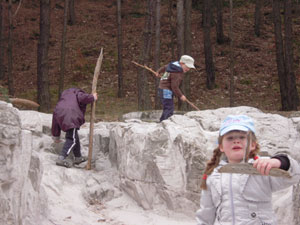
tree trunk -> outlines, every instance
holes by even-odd
[[[49,81],[48,74],[49,70],[48,59],[49,41],[50,35],[50,8],[51,4],[50,0],[40,0],[40,34],[38,43],[37,62],[37,77],[38,103],[40,106],[40,110],[45,112],[49,112],[50,108],[50,102]]]
[[[224,39],[223,24],[223,0],[216,0],[217,17],[216,29],[217,41],[218,44],[222,44],[226,41]]]
[[[184,20],[185,18],[184,27],[184,54],[186,54],[190,55],[191,53],[192,44],[191,27],[191,22],[192,4],[192,0],[185,0],[185,13]]]
[[[230,39],[230,72],[229,89],[229,103],[230,107],[233,107],[234,105],[234,62],[233,43],[234,39],[233,41],[233,4],[232,0],[230,0],[230,35],[229,33]]]
[[[14,96],[14,79],[12,71],[13,69],[13,55],[12,51],[13,45],[13,24],[12,5],[12,0],[9,0],[8,10],[9,16],[9,23],[8,42],[8,86],[9,94],[10,96]]]
[[[177,0],[177,47],[178,51],[177,58],[179,59],[182,54],[183,56],[184,52],[184,0]]]
[[[59,88],[58,93],[58,99],[59,99],[64,89],[64,84],[65,66],[65,56],[66,52],[65,45],[66,40],[67,28],[68,12],[69,0],[65,0],[64,5],[64,9],[63,26],[62,38],[61,49],[60,67]]]
[[[161,0],[156,0],[156,7],[155,26],[155,71],[157,71],[160,67],[160,59],[161,55],[160,48],[160,21],[161,13],[160,15],[161,7]],[[159,82],[160,80],[159,78],[155,78],[155,109],[161,109],[161,104],[160,97],[158,93]]]
[[[280,0],[273,0],[273,11],[274,29],[275,37],[276,55],[277,69],[279,80],[280,89],[281,97],[282,110],[287,109],[287,99],[285,81],[284,75],[285,77],[284,59],[283,40],[281,30],[281,25],[280,4]]]
[[[0,0],[0,80],[4,79],[4,71],[3,64],[4,66],[3,59],[4,58],[3,55],[4,51],[3,42],[3,14],[2,15],[3,11],[3,0]]]
[[[263,0],[256,0],[255,7],[255,33],[258,38],[260,35],[261,19],[261,8],[263,4]]]
[[[286,110],[297,110],[297,108],[299,104],[299,98],[296,85],[296,81],[294,71],[293,60],[294,62],[293,51],[293,40],[292,33],[293,35],[292,26],[292,1],[290,0],[285,0],[284,3],[284,9],[285,39],[284,44],[285,56],[285,60],[286,84],[288,99],[288,109]]]
[[[191,33],[191,14],[192,4],[192,0],[185,0],[185,7],[184,20],[185,18],[184,25],[184,54],[191,55],[192,38]],[[187,99],[190,99],[191,95],[190,90],[190,72],[186,72],[183,81],[182,89]],[[191,110],[191,108],[189,104],[186,103],[188,102],[182,102],[182,107],[181,109],[185,111]]]
[[[76,22],[75,10],[74,1],[76,0],[69,0],[69,5],[68,9],[69,7],[68,20],[68,25],[74,25]]]
[[[176,29],[173,24],[173,0],[169,0],[168,15],[169,20],[170,32],[171,37],[170,38],[169,49],[171,49],[172,59],[175,59],[176,58],[175,53],[175,43],[174,41],[176,37],[175,30],[176,32]]]
[[[143,49],[141,60],[142,58],[142,63],[140,64],[144,64],[149,62],[151,46],[152,38],[152,33],[154,21],[153,19],[154,17],[154,6],[155,0],[147,0],[147,14],[145,20],[144,40],[143,45]],[[141,110],[148,110],[151,108],[149,91],[148,78],[149,72],[144,70],[145,69],[139,69],[138,80],[138,109]]]
[[[204,24],[203,22],[204,30],[204,44],[205,60],[206,70],[207,76],[206,85],[209,90],[211,90],[215,88],[215,74],[212,51],[210,36],[211,18],[211,0],[204,0]]]
[[[280,4],[280,0],[274,0],[273,3],[274,33],[275,31],[276,56],[277,68],[279,80],[281,97],[282,110],[286,111],[293,110],[297,110],[297,106],[299,105],[299,99],[296,87],[295,77],[293,69],[293,59],[292,36],[292,30],[291,7],[291,0],[285,0],[285,13],[284,17],[285,29],[285,43],[283,43],[281,24]]]
[[[179,60],[181,56],[184,55],[184,36],[185,26],[184,21],[185,23],[184,14],[184,0],[177,0],[177,22],[176,20],[177,26],[177,57]],[[181,110],[187,110],[186,108],[186,104],[183,103],[178,97],[178,109]],[[182,82],[180,88],[185,96],[186,93],[185,92],[184,82]]]
[[[118,98],[120,98],[124,97],[123,82],[122,58],[123,47],[122,44],[123,39],[122,38],[122,21],[121,12],[122,14],[121,5],[121,0],[117,0],[117,36],[118,54]]]

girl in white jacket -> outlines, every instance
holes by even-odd
[[[300,178],[300,168],[298,162],[285,154],[279,154],[269,158],[258,158],[259,146],[256,140],[254,125],[252,119],[244,115],[230,115],[223,121],[219,132],[218,147],[214,150],[212,158],[207,164],[203,177],[201,186],[202,190],[200,204],[200,209],[196,212],[197,225],[276,225],[276,218],[272,211],[272,192],[286,188],[298,182]],[[247,143],[247,132],[250,132],[251,138],[249,157],[249,162],[253,162],[253,166],[259,171],[261,175],[255,175],[232,173],[222,173],[218,172],[219,168],[228,163],[240,163],[243,159]],[[268,176],[271,168],[279,168],[288,171],[292,178]]]

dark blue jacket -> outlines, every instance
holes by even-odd
[[[61,130],[66,131],[73,128],[79,128],[85,121],[84,117],[86,109],[87,104],[94,102],[94,95],[85,93],[83,90],[76,88],[71,88],[64,91],[63,92],[55,108],[53,113],[52,124],[52,136],[59,137],[61,133]]]

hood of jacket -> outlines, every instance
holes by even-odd
[[[177,61],[169,63],[166,69],[166,72],[172,73],[176,72],[174,73],[179,72],[183,72],[183,70],[179,62],[180,61]]]

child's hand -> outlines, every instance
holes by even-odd
[[[180,98],[181,101],[186,101],[186,98],[183,94]]]
[[[268,175],[270,171],[271,168],[280,168],[281,164],[280,160],[279,160],[275,158],[270,158],[266,159],[262,158],[260,158],[254,161],[253,167],[257,169],[262,175]]]
[[[95,102],[98,98],[98,94],[97,93],[93,93],[94,98]]]
[[[55,143],[60,143],[61,141],[60,137],[55,137],[53,136],[52,138]]]

